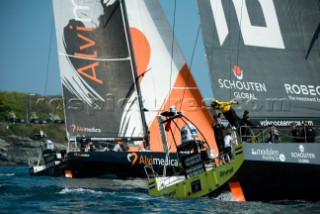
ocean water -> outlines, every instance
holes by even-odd
[[[28,166],[0,166],[0,213],[107,213],[244,213],[248,214],[267,213],[288,213],[292,214],[297,213],[320,213],[320,202],[294,201],[253,202],[235,202],[230,192],[223,193],[215,198],[206,197],[194,199],[180,199],[165,197],[152,197],[148,195],[146,187],[146,180],[140,179],[135,180],[97,179],[93,178],[87,179],[76,179],[45,177],[35,177],[28,175]]]

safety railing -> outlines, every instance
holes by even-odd
[[[320,127],[297,127],[296,130],[297,130],[296,134],[292,134],[292,127],[256,127],[242,126],[237,129],[237,137],[240,142],[253,143],[320,143]]]

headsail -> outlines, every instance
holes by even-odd
[[[134,100],[138,98],[135,90],[132,63],[127,37],[125,31],[125,25],[119,1],[88,0],[84,1],[68,0],[53,0],[57,42],[58,47],[60,70],[60,74],[62,82],[65,110],[67,133],[72,136],[81,135],[100,137],[143,137],[142,127],[143,123],[139,113],[140,109],[137,102],[130,102],[129,98]],[[129,133],[124,131],[128,128],[121,126],[123,115],[127,114],[128,105],[134,107],[136,120],[128,123],[134,123],[136,128]]]
[[[320,55],[319,32],[320,8],[318,0],[293,1],[289,0],[279,0],[247,1],[197,0],[199,8],[206,53],[212,80],[214,97],[220,100],[227,100],[234,99],[243,100],[242,108],[236,109],[242,114],[244,109],[250,110],[251,117],[262,118],[319,118],[320,86]]]
[[[183,111],[185,116],[189,118],[206,136],[207,140],[211,143],[212,148],[216,148],[212,126],[212,119],[207,108],[206,108],[199,90],[188,67],[181,51],[174,37],[170,26],[165,17],[158,0],[150,0],[146,1],[142,0],[129,0],[125,1],[133,44],[139,79],[143,103],[143,107],[148,111],[145,111],[146,119],[150,133],[150,144],[151,150],[156,151],[162,150],[162,146],[159,128],[157,120],[157,115],[163,111],[168,110],[170,106],[175,105],[178,111]],[[174,151],[173,141],[169,138],[169,145]],[[177,130],[175,134],[180,144],[180,134]]]

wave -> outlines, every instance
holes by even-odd
[[[87,178],[83,179],[71,179],[63,180],[60,184],[65,187],[72,188],[76,188],[97,189],[108,189],[112,190],[139,189],[147,189],[147,180],[145,179],[122,180],[120,179],[108,179],[90,178]]]
[[[101,191],[96,191],[91,189],[79,188],[74,189],[65,187],[65,188],[61,190],[58,194],[84,194],[88,193],[93,194],[103,194],[103,192]]]
[[[15,176],[15,173],[0,173],[0,177],[10,177]]]
[[[224,192],[223,192],[217,196],[216,195],[215,199],[225,201],[236,201],[232,193],[233,192],[226,191]]]

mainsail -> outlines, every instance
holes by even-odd
[[[105,1],[91,0],[87,1],[65,0],[53,0],[60,69],[60,74],[62,83],[65,108],[65,113],[67,132],[70,136],[82,135],[100,137],[142,137],[142,120],[138,110],[137,102],[129,103],[129,98],[133,96],[137,100],[137,94],[134,86],[134,82],[132,64],[132,59],[130,53],[121,9],[118,1]],[[119,131],[121,120],[127,105],[135,105],[137,114],[138,120],[134,122],[137,129],[126,135],[122,135]]]
[[[304,119],[319,118],[320,86],[320,46],[319,42],[320,22],[320,8],[318,0],[264,0],[248,1],[197,0],[198,4],[207,59],[212,80],[214,97],[225,102],[232,99],[242,100],[242,105],[237,110],[241,116],[244,109],[248,109],[252,118],[299,118]]]
[[[211,142],[212,149],[216,149],[212,126],[212,119],[178,45],[175,40],[173,34],[157,0],[139,0],[133,1],[107,0],[53,0],[58,45],[60,69],[65,105],[65,113],[67,129],[69,135],[83,134],[101,137],[141,137],[150,131],[150,151],[163,151],[157,117],[162,112],[169,109],[173,105],[194,123],[198,127],[200,132],[205,133],[207,141]],[[180,134],[177,130],[175,134],[178,145],[180,142]],[[169,146],[174,144],[173,139],[169,138]]]

